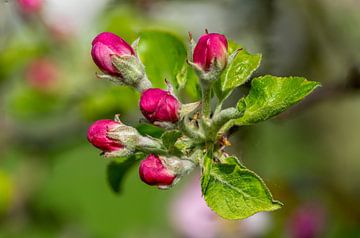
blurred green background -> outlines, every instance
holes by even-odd
[[[137,0],[131,1],[93,0],[45,0],[41,11],[34,14],[24,14],[15,0],[0,1],[0,237],[302,237],[360,237],[360,2],[356,0],[255,0],[193,1]],[[267,122],[252,126],[234,129],[230,140],[233,145],[228,151],[237,155],[246,165],[264,178],[276,198],[285,203],[283,208],[266,216],[266,227],[261,220],[248,221],[248,228],[238,222],[228,222],[213,217],[220,228],[212,234],[210,230],[191,235],[180,228],[173,208],[174,201],[192,181],[189,177],[171,190],[161,191],[143,184],[139,179],[136,166],[127,174],[121,195],[114,194],[107,183],[106,174],[107,161],[101,158],[98,151],[86,141],[86,129],[94,120],[111,117],[119,112],[125,122],[135,126],[139,123],[138,95],[135,91],[98,80],[95,75],[98,70],[92,61],[90,54],[92,38],[101,31],[112,31],[130,42],[135,40],[142,31],[145,37],[155,29],[160,32],[170,32],[181,44],[186,43],[187,31],[191,31],[196,39],[206,28],[211,32],[219,32],[238,42],[250,52],[263,54],[262,66],[254,75],[271,74],[282,76],[295,75],[321,82],[323,86],[301,104]],[[150,52],[147,60],[152,65],[150,78],[157,87],[164,87],[163,81],[165,77],[172,79],[172,56],[166,44]],[[198,94],[196,83],[192,79],[181,93],[184,101],[195,100]],[[228,101],[229,105],[238,99],[242,92],[238,90]],[[34,74],[42,69],[38,81]],[[194,220],[203,218],[200,213]]]

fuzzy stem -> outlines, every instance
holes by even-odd
[[[202,84],[202,114],[205,118],[209,118],[211,113],[211,95],[212,83],[203,80]]]
[[[152,138],[141,136],[139,139],[137,146],[136,144],[136,149],[143,152],[147,153],[162,154],[166,154],[166,149],[165,151],[162,147],[162,144],[158,141]]]
[[[140,81],[136,84],[135,88],[136,86],[136,88],[140,93],[146,90],[147,89],[152,88],[152,84],[147,77],[145,73],[144,76],[141,80],[138,80]]]
[[[227,108],[214,115],[213,120],[212,127],[213,125],[214,130],[218,131],[221,127],[229,121],[229,120],[238,118],[242,116],[243,114],[243,112],[239,111],[235,108]]]
[[[224,124],[220,129],[218,133],[218,135],[222,135],[226,133],[230,128],[234,126],[234,120],[230,120]]]

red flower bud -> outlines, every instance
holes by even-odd
[[[128,43],[118,36],[112,33],[108,32],[103,32],[95,37],[92,43],[92,49],[91,54],[93,59],[95,63],[99,68],[102,72],[115,76],[121,76],[117,69],[114,66],[112,60],[112,55],[122,56],[131,55],[135,55],[135,51]]]
[[[221,70],[224,69],[227,63],[228,51],[227,53],[228,45],[227,40],[225,36],[221,34],[213,33],[205,34],[201,36],[197,44],[194,49],[193,58],[194,63],[198,65],[202,70],[206,72],[211,70],[212,65],[216,59],[217,63]]]
[[[149,185],[163,186],[167,186],[171,185],[176,177],[176,175],[174,174],[165,167],[159,157],[155,156],[156,155],[150,154],[146,159],[142,160],[139,169],[139,173],[141,180],[145,183]]]
[[[56,64],[52,61],[50,59],[42,58],[43,59],[38,59],[31,62],[28,66],[25,72],[25,78],[28,83],[34,88],[43,91],[48,91],[54,89],[58,81],[59,75],[59,70]]]
[[[88,130],[88,134],[87,135],[88,141],[96,147],[100,149],[105,152],[110,152],[122,149],[124,146],[117,141],[108,137],[107,135],[109,131],[113,130],[115,128],[120,125],[120,123],[107,119],[102,119],[104,120],[99,120],[93,123]]]
[[[18,4],[21,11],[27,14],[35,13],[40,11],[41,10],[43,1],[41,0],[17,0]]]
[[[174,122],[178,121],[179,117],[179,110],[181,106],[180,102],[168,91],[163,90],[158,88],[151,88],[144,91],[143,92],[140,99],[140,108],[144,116],[151,122],[157,121],[162,122]]]

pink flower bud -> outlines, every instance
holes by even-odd
[[[227,63],[228,51],[228,45],[226,37],[224,35],[216,33],[211,33],[209,34],[205,34],[201,36],[194,50],[193,59],[194,63],[198,65],[203,71],[210,71],[216,58],[217,65],[221,70],[224,69]]]
[[[41,0],[17,0],[20,10],[25,13],[28,14],[39,12],[41,10],[43,1]]]
[[[28,83],[34,88],[41,91],[49,91],[53,89],[55,89],[56,84],[58,83],[59,75],[59,70],[56,64],[50,59],[44,58],[40,58],[42,59],[37,59],[31,62],[27,67],[25,73],[25,78]]]
[[[116,140],[112,139],[107,136],[108,132],[119,126],[121,124],[112,120],[107,119],[103,119],[97,121],[92,124],[88,130],[88,134],[87,135],[88,141],[96,147],[100,149],[105,152],[110,152],[122,149],[124,146]]]
[[[151,154],[144,160],[142,160],[139,169],[139,173],[141,180],[145,183],[149,185],[163,186],[167,186],[171,185],[176,177],[176,175],[174,174],[165,167],[159,157],[155,156],[156,155]]]
[[[117,69],[114,66],[112,60],[112,55],[122,56],[131,55],[135,55],[135,51],[128,43],[118,36],[112,33],[108,32],[103,32],[95,37],[92,43],[92,49],[91,54],[93,59],[95,63],[99,68],[102,72],[115,76],[121,76]]]
[[[179,117],[179,112],[181,105],[179,101],[168,91],[163,90],[158,88],[151,88],[144,91],[143,92],[140,99],[140,108],[144,116],[151,122],[157,121],[162,122],[174,122],[178,121]]]

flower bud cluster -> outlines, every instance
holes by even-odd
[[[91,125],[88,131],[88,140],[96,147],[103,151],[103,155],[108,158],[131,155],[140,152],[146,157],[140,163],[139,172],[140,178],[144,183],[162,188],[168,188],[172,186],[184,175],[188,173],[201,162],[201,158],[206,151],[204,144],[210,142],[220,147],[216,133],[211,132],[211,127],[219,129],[227,121],[229,112],[233,113],[233,110],[225,110],[211,118],[205,117],[204,113],[199,111],[206,105],[204,92],[202,101],[188,104],[182,104],[173,92],[172,86],[168,83],[168,89],[153,88],[146,75],[145,68],[133,47],[120,37],[110,32],[104,32],[93,38],[91,54],[95,63],[102,72],[98,77],[103,78],[138,89],[140,94],[139,108],[148,123],[168,129],[169,138],[164,136],[160,139],[142,135],[134,128],[123,124],[117,116],[114,120],[100,120]],[[199,75],[200,83],[216,80],[227,65],[228,61],[227,42],[225,36],[215,33],[207,33],[201,36],[193,51],[193,62],[189,62]],[[208,95],[213,94],[209,91]],[[176,141],[168,142],[174,139]]]

